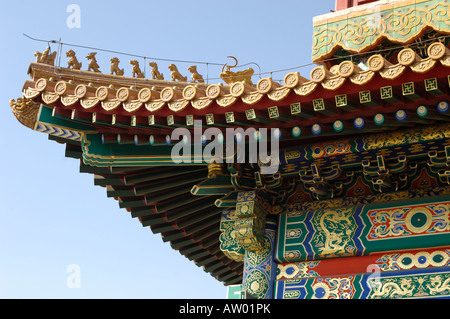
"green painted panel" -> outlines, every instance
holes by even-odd
[[[338,12],[317,17],[314,23],[312,59],[316,61],[327,57],[340,48],[352,53],[358,53],[366,51],[378,44],[381,40],[386,39],[394,43],[408,43],[421,36],[426,28],[431,28],[441,33],[450,33],[450,4],[442,0],[409,0],[354,8],[351,12]]]
[[[42,104],[37,123],[47,124],[52,126],[64,128],[81,132],[96,132],[94,127],[78,123],[74,121],[71,121],[52,116],[53,109],[46,106]]]
[[[184,161],[180,163],[175,163],[172,158],[171,154],[173,146],[166,145],[158,146],[147,145],[138,146],[131,144],[103,144],[101,138],[101,134],[85,134],[82,139],[83,159],[84,163],[94,166],[136,166],[152,166],[173,165],[177,164],[182,165],[206,165],[212,158],[203,155],[202,152],[196,152],[195,146],[190,147],[192,156],[183,156],[179,159]],[[201,155],[195,155],[199,153]]]
[[[330,258],[367,255],[372,253],[445,246],[450,244],[450,195],[443,195],[438,197],[431,197],[358,206],[306,211],[293,211],[280,215],[276,257],[279,262],[305,261]]]

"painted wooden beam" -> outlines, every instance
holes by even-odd
[[[438,247],[448,244],[450,239],[450,221],[446,220],[441,223],[441,218],[450,212],[450,195],[442,195],[437,197],[393,201],[382,203],[322,210],[316,210],[301,212],[288,211],[280,215],[278,233],[278,250],[275,258],[280,262],[318,260],[339,257],[363,256],[371,254],[402,250],[424,249],[431,247]],[[334,220],[333,224],[328,222]]]
[[[129,174],[124,177],[125,185],[132,185],[156,180],[175,176],[179,176],[189,174],[194,172],[207,174],[207,169],[200,167],[175,167],[177,166],[165,169],[158,168],[156,169],[152,169],[146,173]]]
[[[144,195],[158,191],[172,188],[176,186],[181,187],[183,185],[187,185],[196,182],[205,178],[205,175],[202,173],[194,173],[186,176],[186,178],[182,179],[175,177],[167,179],[163,184],[159,181],[154,181],[137,186],[134,187],[134,191],[136,195]]]

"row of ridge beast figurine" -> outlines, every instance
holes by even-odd
[[[48,47],[43,53],[36,51],[35,54],[37,63],[43,63],[51,65],[54,65],[57,51],[50,53],[50,47]],[[80,70],[83,64],[77,60],[76,53],[72,50],[66,51],[66,56],[68,59],[68,64],[67,68],[76,70]],[[85,57],[89,60],[88,71],[101,73],[96,57],[97,52],[91,52]],[[124,68],[120,69],[119,66],[120,61],[116,56],[110,59],[111,64],[110,69],[111,75],[124,76]],[[171,72],[172,81],[178,81],[187,82],[187,76],[182,76],[178,70],[176,65],[170,64],[168,67]],[[132,66],[132,76],[135,78],[144,78],[145,76],[141,69],[137,60],[131,60],[129,61]],[[191,74],[191,80],[195,83],[204,83],[203,76],[197,72],[197,66],[193,65],[188,68],[188,70]],[[153,61],[148,64],[152,68],[151,73],[152,80],[164,80],[164,75],[159,72],[157,64]]]
[[[254,70],[251,68],[235,72],[231,71],[231,68],[238,66],[238,62],[236,58],[232,56],[227,57],[234,59],[235,63],[234,65],[225,64],[222,68],[220,76],[228,85],[237,82],[242,82],[247,85],[253,86],[251,78],[254,74]],[[54,65],[56,58],[57,52],[50,52],[50,47],[47,47],[45,51],[41,52],[35,51],[36,62],[45,64]],[[76,70],[80,70],[83,64],[77,60],[76,53],[72,50],[66,51],[66,56],[68,59],[68,64],[67,68]],[[97,52],[91,52],[85,57],[89,60],[88,71],[101,73],[96,57]],[[111,64],[110,69],[111,75],[124,76],[124,69],[119,67],[120,60],[116,57],[110,59]],[[167,67],[171,72],[171,77],[172,81],[187,82],[187,77],[180,74],[176,65],[171,64]],[[191,74],[191,79],[192,83],[205,83],[202,75],[198,73],[197,66],[192,65],[187,69]],[[141,69],[137,60],[131,60],[129,61],[132,66],[132,76],[135,78],[145,78],[145,76]],[[159,72],[157,64],[153,61],[148,64],[151,68],[151,78],[154,80],[164,80],[163,74]]]

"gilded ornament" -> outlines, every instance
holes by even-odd
[[[128,112],[133,112],[137,110],[141,107],[143,103],[140,101],[125,101],[127,102],[123,102],[123,108]]]
[[[368,58],[367,63],[368,69],[374,72],[378,72],[382,70],[384,68],[388,66],[393,65],[384,59],[386,58],[379,54],[375,54]]]
[[[430,227],[433,221],[433,217],[431,211],[423,207],[418,207],[410,210],[406,216],[405,221],[405,227],[413,233],[422,233]]]
[[[199,74],[197,70],[197,66],[193,65],[189,67],[188,70],[191,74],[191,79],[193,83],[204,83],[204,81],[203,76]]]
[[[236,216],[237,218],[235,224],[235,237],[243,248],[248,251],[260,252],[264,249],[265,241],[265,235],[264,237],[266,218],[266,213],[263,207],[263,200],[257,199],[254,191],[247,192],[239,192],[236,207]]]
[[[246,89],[244,83],[240,82],[234,82],[230,87],[230,91],[231,95],[235,97],[239,97],[244,94]]]
[[[146,109],[152,112],[154,112],[162,108],[166,103],[165,101],[159,100],[155,100],[157,101],[153,101],[145,103],[145,105]]]
[[[430,257],[428,261],[431,267],[441,267],[446,265],[450,258],[449,259],[449,255],[448,250],[444,251],[435,251],[429,254],[429,258]]]
[[[253,82],[251,80],[252,75],[253,77],[254,71],[251,67],[246,70],[239,71],[235,72],[231,71],[231,68],[237,67],[238,63],[237,58],[230,56],[227,57],[235,60],[235,64],[230,66],[226,64],[224,65],[220,74],[220,76],[224,82],[231,85],[232,84],[238,82],[242,82],[246,85],[251,86],[253,86]]]
[[[327,73],[324,67],[322,66],[318,67],[317,67],[312,70],[310,76],[312,81],[316,83],[319,83],[323,81],[327,77]],[[331,71],[329,74],[332,75]]]
[[[98,63],[96,59],[96,56],[97,52],[90,52],[86,57],[89,61],[88,67],[88,71],[95,72],[99,73],[100,72]]]
[[[174,97],[174,90],[168,86],[161,91],[160,96],[162,101],[167,102],[173,99]]]
[[[41,93],[41,92],[35,89],[31,88],[24,89],[23,96],[28,99],[32,99],[39,96]]]
[[[49,92],[42,92],[41,95],[41,97],[44,103],[49,105],[55,103],[60,97],[58,94]]]
[[[298,268],[297,264],[290,264],[286,265],[278,264],[277,267],[277,275],[276,280],[286,279],[290,279],[295,277],[299,271],[299,266]],[[286,268],[290,269],[289,273],[286,273]],[[306,268],[307,270],[307,267],[303,267]]]
[[[426,29],[433,29],[441,33],[448,34],[450,31],[449,15],[450,4],[436,1],[424,1],[420,2],[400,1],[394,11],[391,4],[387,2],[378,6],[376,16],[372,12],[362,7],[358,8],[354,8],[351,15],[343,15],[339,18],[333,19],[335,21],[323,20],[314,23],[313,48],[313,61],[318,61],[329,56],[339,48],[352,53],[358,53],[365,52],[378,45],[383,38],[395,43],[410,43],[421,36]]]
[[[301,296],[301,292],[298,290],[288,290],[290,291],[285,291],[283,294],[283,299],[297,299]]]
[[[450,55],[447,55],[445,56],[441,59],[440,60],[441,64],[447,67],[450,67]]]
[[[236,217],[233,210],[227,210],[222,212],[222,216],[220,225],[220,229],[221,233],[219,237],[220,243],[220,248],[223,253],[230,259],[239,262],[244,262],[245,256],[245,251],[238,242],[235,237],[235,233],[234,229]]]
[[[306,96],[312,93],[316,89],[317,85],[317,83],[312,81],[308,81],[308,82],[301,84],[293,89],[297,95],[303,96]]]
[[[259,270],[255,269],[253,269],[248,275],[245,281],[244,287],[243,288],[248,291],[251,295],[259,299],[263,299],[266,295],[268,291],[270,286],[268,280],[264,274],[264,273]]]
[[[334,76],[324,79],[326,80],[321,81],[322,86],[326,89],[331,90],[336,90],[342,86],[345,83],[346,77],[342,77],[341,75],[336,75],[338,76]]]
[[[448,221],[449,211],[449,204],[438,203],[432,205],[413,207],[404,207],[381,210],[374,210],[368,212],[373,225],[369,235],[373,239],[394,237],[403,236],[414,236],[418,234],[430,234],[442,232],[447,232],[450,228],[450,222]]]
[[[129,62],[132,66],[132,77],[135,78],[143,78],[145,77],[140,68],[139,63],[137,60],[130,60]]]
[[[294,88],[300,84],[306,82],[307,82],[307,80],[301,77],[299,73],[300,72],[290,72],[292,73],[288,73],[284,78],[284,86],[290,88]]]
[[[95,107],[100,101],[95,97],[85,97],[80,99],[80,102],[83,108],[88,109]]]
[[[121,102],[116,100],[105,100],[101,102],[101,105],[104,110],[109,111],[115,110],[117,108],[121,105]]]
[[[197,95],[197,88],[194,86],[190,85],[186,87],[183,90],[182,95],[183,93],[183,98],[190,101],[191,100],[193,100]]]
[[[256,87],[259,93],[267,94],[267,93],[276,88],[279,87],[279,84],[275,82],[270,78],[262,78],[264,79],[260,79],[257,84]]]
[[[140,90],[138,94],[138,100],[143,103],[147,103],[152,97],[152,90],[148,88],[144,88]]]
[[[42,92],[46,90],[48,84],[48,80],[44,79],[45,78],[41,78],[35,82],[35,89],[40,92]]]
[[[313,294],[310,299],[352,299],[354,292],[352,281],[353,281],[353,276],[340,278],[338,277],[332,278],[325,278],[319,281],[314,281],[313,286],[312,284]]]
[[[191,104],[195,109],[200,110],[205,108],[209,106],[213,101],[212,99],[208,98],[199,98],[191,101]]]
[[[79,100],[79,98],[78,97],[69,95],[70,96],[64,95],[60,98],[62,104],[67,107],[75,105]]]
[[[319,277],[318,273],[312,270],[314,268],[320,263],[320,259],[315,261],[301,262],[290,263],[288,264],[277,264],[277,280],[290,279],[295,279],[313,277]]]
[[[264,262],[271,253],[272,249],[273,249],[270,238],[266,237],[265,235],[264,240],[263,249],[257,252],[252,251],[248,251],[247,256],[247,263],[250,265],[255,266],[259,265]]]
[[[182,110],[188,106],[189,102],[188,100],[176,100],[178,101],[174,101],[168,102],[168,105],[169,109],[175,112],[181,111]]]
[[[117,100],[121,102],[124,102],[128,100],[129,96],[130,93],[128,88],[122,87],[117,90],[116,95]]]
[[[313,294],[312,299],[328,299],[330,295],[330,288],[326,283],[320,282],[322,283],[317,283],[312,286],[313,292],[314,290],[314,296]]]
[[[38,63],[41,63],[50,65],[54,65],[54,63],[56,59],[57,52],[50,53],[50,48],[49,45],[43,53],[36,51],[34,55],[35,55],[37,64]]]
[[[214,178],[218,176],[219,175],[227,175],[225,172],[225,165],[222,163],[216,163],[216,160],[212,160],[212,162],[208,164],[208,178]]]
[[[120,60],[116,57],[114,57],[110,59],[110,63],[111,63],[110,69],[111,75],[123,76],[124,75],[124,71],[123,67],[121,70],[119,67]]]
[[[443,275],[442,276],[436,275],[438,276],[433,276],[429,279],[429,283],[425,286],[429,289],[430,295],[446,295],[450,294],[450,277]]]
[[[372,289],[369,299],[387,298],[409,297],[413,296],[414,292],[413,278],[409,277],[402,277],[398,278],[384,278],[380,280],[379,278],[368,281],[368,285],[373,288]]]
[[[398,65],[394,65],[387,67],[386,67],[379,71],[379,74],[385,79],[394,79],[400,76],[404,72],[406,68],[405,66],[401,64],[396,64]]]
[[[17,101],[13,99],[9,100],[9,104],[15,117],[20,123],[29,128],[34,129],[36,123],[40,108],[41,104],[30,99],[24,98],[18,98]]]
[[[415,53],[415,51],[410,48],[406,48],[402,50],[399,53],[397,58],[399,63],[404,66],[408,66],[412,65],[412,64],[420,61],[420,57]]]
[[[69,70],[71,68],[74,70],[80,70],[82,66],[82,63],[78,61],[76,57],[76,53],[72,50],[70,50],[66,52],[66,57],[70,58],[69,59],[68,62],[68,66]]]
[[[181,75],[176,66],[177,65],[171,64],[168,67],[168,68],[171,72],[171,75],[172,81],[178,81],[185,82],[187,81],[187,77]]]
[[[268,98],[274,101],[280,101],[288,96],[291,90],[291,89],[285,87],[281,87],[271,91],[267,94]]]
[[[375,74],[375,72],[371,70],[367,70],[367,71],[356,72],[349,77],[352,83],[359,85],[364,85],[371,81]]]
[[[427,52],[429,57],[435,60],[439,60],[443,58],[444,56],[449,55],[450,55],[450,50],[442,43],[438,41],[433,43],[428,47]]]
[[[109,91],[107,87],[103,86],[97,88],[96,93],[97,94],[95,94],[98,100],[103,101],[107,99],[109,94]]]
[[[328,70],[334,75],[339,75],[339,65],[334,65]]]
[[[348,208],[325,210],[317,213],[314,217],[313,223],[318,226],[316,234],[314,236],[313,240],[316,244],[321,243],[318,248],[321,256],[344,256],[351,255],[351,253],[348,249],[350,244],[352,243],[352,237],[356,229],[356,225],[352,221],[354,208]]]
[[[226,96],[221,96],[216,99],[217,104],[222,107],[226,107],[230,106],[236,102],[237,101],[237,97],[230,95],[224,95]]]
[[[437,61],[431,58],[427,58],[419,61],[409,66],[414,72],[421,73],[425,73],[431,70],[435,65]]]
[[[153,61],[149,63],[149,66],[152,67],[151,73],[152,79],[157,80],[164,80],[164,78],[163,74],[159,72],[157,64]]]
[[[221,88],[216,84],[212,84],[207,87],[206,92],[207,97],[211,99],[216,99],[221,93]]]
[[[345,78],[349,77],[356,71],[360,71],[359,68],[357,68],[353,62],[349,61],[344,61],[340,63],[338,69],[338,74],[343,77]]]
[[[257,103],[263,96],[264,98],[264,94],[257,92],[253,92],[251,93],[243,94],[241,97],[242,101],[247,104],[251,105]]]
[[[77,86],[74,91],[76,97],[82,99],[80,98],[84,98],[87,92],[87,89],[85,85],[83,84],[81,84]]]
[[[420,274],[416,274],[404,276],[368,279],[368,286],[372,288],[368,297],[370,299],[390,298],[391,299],[396,298],[419,297],[419,298],[437,296],[441,296],[450,294],[450,274],[447,272],[438,272],[440,273]]]
[[[63,95],[67,90],[67,85],[65,81],[60,81],[55,85],[54,89],[55,93],[59,95]]]

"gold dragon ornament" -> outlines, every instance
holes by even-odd
[[[10,106],[14,115],[20,123],[27,127],[34,129],[35,124],[36,122],[40,107],[40,103],[34,102],[33,100],[24,98],[18,98],[17,101],[13,99],[10,100],[9,103]]]
[[[220,76],[221,77],[223,81],[230,85],[237,82],[241,82],[247,85],[252,86],[253,86],[253,82],[252,82],[251,78],[254,73],[254,71],[251,67],[246,70],[234,72],[230,70],[233,68],[237,66],[238,62],[236,58],[232,56],[228,56],[228,58],[231,58],[235,60],[235,64],[233,65],[229,65],[225,64],[222,69]]]

